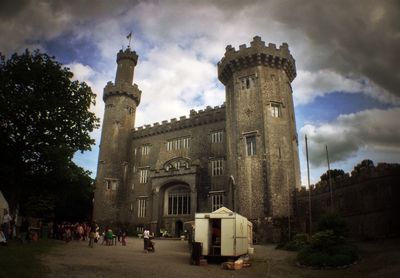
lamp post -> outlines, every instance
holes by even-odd
[[[328,179],[330,194],[330,204],[331,212],[333,212],[333,196],[331,180],[330,171],[330,165],[328,149],[327,144],[326,147],[326,154],[327,158],[328,172]]]
[[[307,167],[308,185],[308,189],[309,195],[308,193],[309,205],[309,233],[311,237],[312,229],[312,219],[311,202],[311,196],[310,179],[309,162],[308,150],[308,146],[307,135],[305,135],[306,156],[307,162]]]

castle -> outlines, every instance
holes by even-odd
[[[140,102],[142,93],[136,84],[132,84],[138,55],[128,47],[117,54],[117,68],[115,82],[109,82],[104,89],[103,99],[105,107],[95,189],[94,218],[98,223],[105,225],[125,225],[139,232],[147,225],[156,233],[164,229],[173,235],[180,235],[183,231],[185,222],[193,220],[196,212],[209,212],[224,206],[245,216],[253,222],[256,239],[260,241],[279,240],[285,229],[285,224],[293,213],[293,192],[300,187],[300,174],[297,137],[291,83],[296,76],[295,61],[289,51],[288,46],[285,42],[278,48],[273,44],[266,45],[257,35],[248,47],[242,44],[238,50],[228,45],[224,56],[218,64],[218,78],[225,85],[226,101],[221,106],[198,111],[191,110],[189,116],[135,128],[135,114]]]

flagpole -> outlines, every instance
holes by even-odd
[[[307,135],[305,135],[306,154],[307,163],[307,167],[308,185],[308,189],[309,195],[308,193],[309,213],[309,233],[311,237],[312,229],[312,223],[311,198],[310,178],[309,163],[308,146]]]
[[[132,32],[130,32],[127,36],[126,38],[129,40],[128,47],[129,48],[130,48],[132,35]]]
[[[332,187],[330,171],[330,165],[328,149],[327,144],[326,146],[326,152],[328,168],[328,181],[329,185],[330,195],[331,212],[333,212],[333,196]]]

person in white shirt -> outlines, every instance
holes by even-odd
[[[150,232],[146,227],[143,233],[144,243],[144,252],[147,252],[148,251],[148,247],[150,235]]]

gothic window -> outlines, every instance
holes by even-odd
[[[139,181],[141,184],[149,182],[148,181],[149,170],[147,169],[140,169],[139,172]]]
[[[271,113],[272,117],[277,117],[275,118],[281,117],[281,105],[278,103],[271,103]]]
[[[138,209],[138,215],[137,213],[138,218],[144,218],[146,215],[146,199],[137,199]]]
[[[251,156],[256,154],[256,135],[248,135],[250,136],[246,136],[246,152],[247,156]]]
[[[167,141],[167,151],[169,151],[181,149],[188,149],[190,146],[190,137],[186,137],[182,138],[178,138],[172,139]]]
[[[148,155],[150,152],[151,146],[149,145],[143,145],[141,148],[141,153],[144,157],[144,155]]]
[[[223,193],[219,193],[217,194],[213,194],[211,195],[212,203],[212,211],[214,211],[218,209],[223,206]]]
[[[215,131],[211,132],[211,143],[222,143],[223,141],[223,131]]]
[[[214,176],[221,176],[223,173],[223,160],[221,159],[217,159],[219,160],[212,160],[211,163],[211,175]]]
[[[190,204],[191,200],[189,188],[183,187],[177,187],[171,189],[167,191],[167,214],[170,215],[185,215],[190,214],[190,209],[191,211]]]

